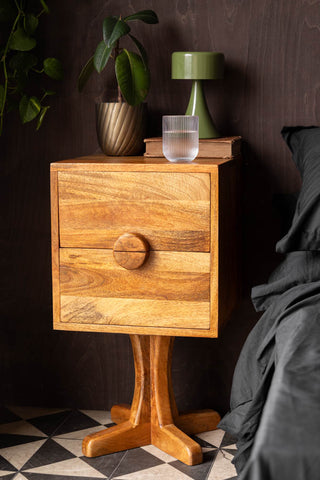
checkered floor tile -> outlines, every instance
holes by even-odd
[[[236,449],[233,439],[221,430],[206,432],[193,437],[203,448],[203,463],[192,467],[186,465],[151,445],[95,458],[87,458],[82,455],[82,439],[88,434],[110,427],[112,423],[109,411],[98,411],[30,408],[31,407],[0,407],[0,480],[112,480],[172,480],[233,480],[237,478],[235,470],[231,461]]]

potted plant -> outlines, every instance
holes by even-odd
[[[47,88],[47,81],[48,77],[54,80],[61,80],[63,76],[62,66],[59,60],[53,57],[42,59],[38,50],[37,33],[40,17],[50,12],[45,0],[24,1],[20,0],[0,0],[0,137],[3,131],[5,115],[13,109],[18,110],[23,124],[37,119],[37,129],[39,129],[47,112],[50,107],[47,103],[48,97],[55,93]]]
[[[155,12],[151,10],[143,10],[123,18],[119,16],[109,16],[104,19],[102,27],[103,39],[97,46],[94,54],[88,61],[81,71],[78,81],[78,87],[80,92],[95,69],[100,74],[112,58],[117,82],[118,95],[117,102],[100,103],[96,105],[98,141],[103,152],[107,155],[133,155],[141,153],[145,134],[146,114],[146,105],[143,103],[147,95],[150,84],[150,74],[147,55],[145,49],[138,39],[131,34],[131,28],[129,24],[134,21],[139,20],[148,24],[158,24],[158,18]],[[134,52],[120,46],[120,41],[125,37],[129,37],[138,51]]]

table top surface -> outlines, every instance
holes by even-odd
[[[198,158],[191,162],[185,162],[177,163],[169,162],[166,158],[162,157],[157,158],[141,156],[131,156],[109,157],[103,154],[94,154],[91,155],[58,161],[51,164],[51,170],[65,170],[74,169],[86,171],[97,168],[108,171],[109,170],[120,171],[124,170],[129,171],[170,171],[174,172],[185,171],[193,172],[210,171],[214,170],[223,164],[234,161],[238,157],[228,158]]]

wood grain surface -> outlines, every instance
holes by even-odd
[[[196,329],[208,330],[210,323],[210,306],[209,302],[210,282],[210,253],[180,252],[151,252],[145,265],[136,270],[129,271],[115,263],[112,250],[94,249],[64,249],[60,250],[60,276],[61,310],[55,317],[55,328],[63,328],[67,322],[75,330],[87,330],[87,325],[96,326],[96,331],[134,332],[134,327],[150,327],[154,332],[160,327],[164,333],[168,334],[170,330],[179,328],[179,334],[191,335]],[[217,320],[215,307],[214,312],[215,323]],[[123,326],[119,330],[115,325]]]
[[[205,301],[209,301],[209,288],[210,254],[206,253],[182,252],[151,252],[146,263],[138,269],[129,271],[115,262],[112,250],[94,249],[60,249],[60,285],[62,295],[102,297],[151,299]]]
[[[122,234],[132,232],[140,234],[147,240],[152,250],[209,251],[210,229],[210,176],[206,174],[171,173],[147,172],[143,173],[131,172],[98,172],[85,173],[59,172],[59,205],[60,243],[61,247],[113,248],[115,242]]]
[[[125,233],[118,238],[114,244],[113,249],[113,256],[116,262],[122,267],[130,270],[140,268],[147,259],[150,247],[147,241],[140,235],[133,233]]]
[[[61,58],[65,72],[64,81],[53,85],[58,94],[50,99],[51,106],[41,129],[37,132],[32,124],[21,126],[18,116],[13,112],[8,115],[4,135],[0,140],[1,244],[1,397],[4,404],[62,405],[89,408],[105,408],[117,401],[130,401],[133,385],[130,379],[133,367],[129,341],[125,335],[105,335],[70,332],[52,332],[52,318],[49,171],[50,162],[99,152],[95,129],[94,102],[117,91],[111,67],[100,75],[93,75],[81,95],[76,88],[77,75],[101,39],[101,24],[106,15],[128,15],[140,9],[151,8],[157,11],[160,23],[154,26],[135,23],[133,32],[147,49],[151,74],[151,87],[147,99],[149,136],[161,136],[161,116],[167,114],[184,114],[190,96],[191,82],[171,79],[171,51],[223,51],[226,59],[225,79],[205,82],[204,86],[209,109],[219,130],[225,135],[240,135],[245,139],[244,151],[241,252],[243,260],[242,281],[244,296],[237,312],[219,340],[177,339],[174,354],[174,383],[177,400],[181,408],[215,407],[221,412],[228,410],[230,385],[235,363],[246,336],[259,317],[251,305],[250,291],[253,286],[264,282],[280,259],[274,252],[275,243],[284,234],[283,225],[288,224],[289,216],[281,213],[274,200],[280,195],[296,192],[300,184],[299,176],[280,134],[283,125],[318,125],[320,121],[320,0],[200,0],[154,0],[129,2],[122,0],[104,2],[68,0],[68,2],[50,2],[51,14],[44,17],[41,46],[46,56]],[[119,383],[119,377],[128,379]]]
[[[82,444],[82,451],[85,456],[94,457],[150,444],[154,445],[170,455],[189,465],[195,465],[201,463],[203,458],[201,446],[185,433],[201,433],[215,428],[220,419],[219,414],[213,410],[205,410],[179,415],[176,405],[172,385],[172,357],[174,337],[168,337],[152,335],[131,335],[135,368],[135,385],[132,405],[114,405],[111,411],[112,420],[119,424],[112,427],[86,436]]]
[[[80,330],[94,329],[99,332],[116,332],[139,333],[144,327],[156,334],[191,336],[194,331],[198,335],[203,329],[203,336],[217,337],[219,324],[225,322],[235,306],[239,288],[239,277],[232,278],[238,263],[236,229],[236,203],[235,172],[242,159],[236,158],[212,167],[209,159],[207,163],[208,173],[195,173],[193,164],[181,164],[179,173],[152,172],[143,170],[149,163],[142,164],[140,172],[125,171],[128,162],[124,162],[122,172],[112,172],[113,163],[103,165],[111,171],[100,171],[100,164],[96,164],[94,172],[77,171],[77,163],[74,170],[64,171],[61,162],[52,166],[53,180],[58,174],[58,205],[59,215],[54,214],[52,219],[59,223],[60,241],[60,296],[61,312],[54,315],[54,325],[58,330],[67,324],[69,329]],[[177,220],[186,207],[192,213],[200,205],[205,207],[207,217],[203,227],[196,214],[190,220],[186,217],[182,225]],[[190,252],[190,242],[185,241],[187,228],[197,235],[197,240],[209,236],[208,246],[199,241],[192,247],[203,252]],[[85,248],[65,248],[65,230],[71,231],[71,244],[82,247],[77,240],[77,230],[85,242]],[[119,229],[126,232],[121,234],[112,245],[113,235],[109,233]],[[166,220],[172,212],[173,222]],[[57,210],[57,203],[52,203],[52,209]],[[99,248],[101,240],[107,248]],[[222,281],[220,286],[220,279],[228,278],[229,282]],[[221,272],[222,268],[232,272]],[[57,189],[53,181],[53,190]],[[126,268],[128,261],[131,268]],[[173,242],[168,243],[169,236]]]
[[[123,333],[134,333],[134,329],[129,327],[152,327],[155,335],[159,326],[168,329],[179,328],[182,336],[185,332],[190,334],[187,329],[197,329],[208,330],[210,323],[210,306],[208,301],[161,300],[126,298],[115,298],[61,295],[61,327],[65,323],[74,324],[74,330],[80,331],[82,330],[87,331],[85,327],[81,328],[81,325],[96,325],[96,331],[120,331],[116,328],[112,329],[112,325],[120,325],[124,327],[120,330]]]
[[[59,207],[58,182],[58,176],[57,172],[52,171],[51,174],[51,192],[50,199],[52,215],[51,216],[51,241],[52,283],[53,314],[55,318],[59,317],[60,313],[60,260],[59,221],[58,217]]]
[[[126,171],[137,172],[141,171],[158,172],[167,172],[171,173],[184,171],[184,163],[173,163],[164,158],[148,158],[143,156],[121,157],[108,157],[100,153],[85,155],[77,157],[60,160],[51,164],[51,169],[54,170],[80,172],[92,172],[96,171],[98,164],[101,171],[109,171],[119,172]],[[189,171],[193,173],[208,172],[208,166],[213,171],[220,165],[229,161],[229,158],[213,158],[209,160],[201,158],[195,160],[189,164]]]

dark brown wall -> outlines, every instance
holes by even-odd
[[[152,86],[148,99],[150,118],[149,136],[159,134],[162,114],[184,113],[190,89],[190,82],[170,80],[171,52],[181,50],[209,50],[225,52],[227,70],[224,81],[206,83],[207,99],[218,127],[226,135],[242,135],[245,141],[243,244],[243,300],[219,340],[188,339],[178,338],[175,345],[173,364],[173,378],[178,404],[182,408],[215,407],[223,413],[227,408],[233,368],[244,339],[258,318],[251,306],[249,295],[252,286],[265,280],[278,259],[273,252],[276,239],[281,235],[281,218],[273,203],[274,194],[293,192],[299,187],[299,179],[280,134],[282,125],[315,124],[319,123],[320,77],[320,0],[139,0],[128,2],[121,0],[59,0],[52,3],[52,14],[47,18],[43,36],[43,47],[49,56],[59,56],[63,61],[66,74],[46,121],[38,133],[30,124],[22,128],[13,116],[0,143],[1,169],[1,304],[0,355],[1,400],[5,403],[106,408],[118,401],[130,402],[133,385],[133,369],[130,344],[127,335],[52,332],[50,262],[49,165],[52,161],[92,153],[98,150],[95,132],[94,100],[111,95],[114,82],[109,74],[91,80],[83,94],[77,92],[76,81],[80,68],[91,54],[100,37],[102,19],[109,14],[128,14],[139,9],[152,8],[158,12],[160,24],[156,26],[135,24],[135,32],[147,49],[152,73]]]

